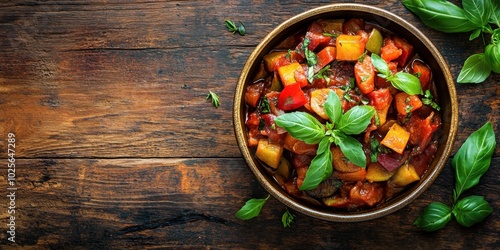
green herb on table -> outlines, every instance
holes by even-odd
[[[392,73],[387,63],[381,57],[376,54],[371,55],[372,62],[374,66],[378,72],[378,76],[384,78],[392,84],[392,86],[399,90],[403,91],[410,95],[423,94],[420,81],[418,77],[409,73],[404,72],[400,71],[395,74]]]
[[[488,202],[481,196],[469,196],[459,200],[461,194],[479,183],[480,178],[488,169],[490,165],[492,156],[496,146],[495,135],[491,123],[489,121],[478,130],[470,135],[458,151],[452,160],[452,166],[455,171],[456,178],[455,187],[453,191],[453,206],[451,207],[439,202],[434,202],[428,205],[413,224],[426,231],[435,231],[445,227],[448,222],[454,217],[458,223],[466,227],[469,227],[484,220],[489,215],[492,213],[492,208]]]
[[[324,106],[326,113],[330,120],[324,125],[311,115],[305,112],[293,112],[283,114],[275,118],[275,123],[287,131],[293,137],[303,141],[308,144],[319,144],[316,156],[313,158],[309,168],[306,173],[303,183],[299,188],[301,190],[310,190],[315,188],[332,174],[332,154],[330,148],[332,144],[338,145],[348,160],[354,164],[361,167],[366,167],[366,157],[363,151],[361,143],[351,136],[362,133],[370,123],[372,118],[375,114],[375,109],[370,106],[356,106],[343,114],[341,100],[334,91],[330,91]]]
[[[295,215],[290,212],[287,208],[283,215],[282,216],[282,221],[283,227],[290,227],[291,223],[294,221]]]
[[[235,33],[237,32],[242,36],[246,34],[246,30],[245,27],[242,22],[239,22],[239,24],[235,24],[235,23],[229,20],[225,20],[225,24],[227,29],[234,34]]]
[[[235,214],[236,217],[243,220],[248,220],[253,218],[259,215],[263,206],[269,198],[270,196],[269,194],[266,198],[262,199],[253,198],[247,201],[243,207]]]
[[[211,99],[213,105],[217,108],[219,107],[220,103],[219,98],[217,94],[211,91],[210,90],[208,95],[207,93],[206,100]]]
[[[500,2],[496,0],[462,0],[463,9],[452,3],[445,0],[403,0],[404,6],[417,15],[425,25],[436,30],[447,33],[460,33],[470,32],[469,41],[481,37],[485,46],[484,53],[473,54],[466,59],[457,79],[457,83],[480,83],[486,80],[492,71],[496,73],[500,73]],[[489,44],[486,43],[485,35],[491,35]]]

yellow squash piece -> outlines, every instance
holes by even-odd
[[[269,166],[275,169],[279,166],[281,159],[281,158],[283,151],[283,147],[277,144],[270,143],[267,139],[260,139],[258,143],[256,153],[256,157]]]
[[[395,173],[395,171],[391,172],[385,169],[384,167],[377,163],[370,163],[370,164],[367,168],[367,170],[366,179],[371,182],[379,182],[386,181],[392,177]]]
[[[405,164],[396,170],[396,173],[392,177],[390,181],[394,184],[401,187],[406,186],[411,183],[420,180],[420,178],[415,169],[413,165],[409,164]]]
[[[361,35],[350,35],[342,34],[337,37],[336,42],[337,53],[336,58],[339,61],[356,61],[359,57],[363,55],[365,50],[365,44]]]
[[[391,149],[400,154],[402,154],[405,148],[410,137],[410,133],[406,131],[403,127],[396,123],[394,123],[390,128],[388,132],[380,144],[381,144]]]

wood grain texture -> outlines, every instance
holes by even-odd
[[[485,222],[470,228],[460,227],[455,221],[437,233],[423,233],[411,224],[431,201],[451,202],[454,175],[449,163],[432,187],[409,206],[387,217],[367,222],[346,224],[326,222],[299,214],[291,228],[283,228],[279,219],[286,208],[276,200],[270,199],[259,217],[249,221],[240,221],[233,215],[250,197],[265,197],[267,193],[254,178],[241,157],[232,129],[232,101],[236,82],[247,57],[262,38],[281,22],[303,11],[327,4],[333,1],[146,1],[68,1],[17,0],[0,3],[0,155],[7,155],[6,139],[9,132],[16,134],[17,198],[17,243],[7,242],[5,230],[8,220],[6,191],[7,161],[0,163],[0,249],[150,249],[154,248],[321,249],[386,249],[390,248],[443,249],[491,249],[499,246],[499,193],[500,146],[496,147],[491,167],[478,186],[466,193],[484,195],[495,211]],[[453,154],[471,133],[490,120],[497,132],[500,118],[500,74],[495,74],[479,85],[456,85],[459,102],[459,128]],[[426,27],[397,0],[371,0],[367,1],[335,1],[363,3],[383,8],[401,16],[422,30],[442,52],[455,79],[466,57],[482,50],[481,41],[468,42],[469,34],[444,34]],[[223,27],[226,19],[244,22],[248,32],[246,36],[232,35]],[[216,110],[205,97],[210,89],[220,96],[221,106]]]
[[[281,226],[281,215],[285,210],[285,206],[272,198],[266,203],[260,216],[249,221],[240,221],[233,216],[249,197],[266,197],[266,192],[256,182],[241,158],[198,159],[101,159],[97,160],[67,159],[19,160],[17,164],[18,173],[17,184],[17,244],[24,247],[79,247],[96,249],[108,248],[112,249],[170,247],[194,248],[213,246],[219,248],[284,248],[288,249],[313,248],[365,248],[384,249],[401,246],[415,246],[419,249],[447,249],[492,248],[500,244],[497,234],[500,227],[498,214],[494,213],[482,224],[468,228],[461,227],[453,221],[444,229],[435,233],[423,233],[411,225],[426,205],[433,201],[440,201],[447,204],[451,203],[453,183],[451,177],[451,166],[447,166],[434,185],[410,206],[383,218],[365,222],[348,224],[327,222],[311,218],[291,211],[298,217],[289,229]],[[465,194],[484,195],[494,208],[500,206],[500,187],[494,183],[500,172],[499,168],[492,168],[483,178],[480,184]],[[1,221],[6,219],[6,209],[2,206]],[[5,234],[0,234],[0,240],[5,241]],[[6,167],[1,167],[0,172],[6,172]],[[499,165],[498,160],[494,160],[493,165]]]

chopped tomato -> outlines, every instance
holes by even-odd
[[[395,100],[396,108],[399,114],[406,117],[408,113],[410,113],[420,108],[423,104],[419,97],[416,95],[410,95],[404,92],[399,93],[395,95]]]
[[[308,28],[305,37],[309,39],[310,42],[308,46],[309,50],[313,51],[314,50],[319,46],[323,46],[328,45],[332,38],[328,36],[323,35],[323,29],[322,25],[317,22],[313,22]]]
[[[294,84],[286,86],[280,94],[278,100],[278,108],[282,110],[291,110],[296,109],[303,106],[308,101],[306,97],[299,84]]]
[[[364,168],[359,168],[359,170],[354,172],[338,172],[338,177],[340,180],[347,181],[364,181],[366,178],[366,169]]]
[[[375,68],[372,63],[371,58],[370,56],[366,55],[362,60],[357,62],[354,67],[355,78],[356,80],[356,84],[359,89],[363,94],[367,94],[373,91],[374,90]]]
[[[432,134],[440,127],[441,123],[440,117],[433,112],[429,116],[423,119],[418,115],[412,115],[409,121],[405,125],[406,128],[410,133],[409,143],[413,145],[417,145],[417,146],[412,153],[412,156],[422,152],[427,146],[430,142],[432,138]]]
[[[397,61],[401,67],[405,66],[408,61],[413,55],[413,46],[405,40],[402,38],[395,36],[393,38],[394,44],[396,47],[400,49],[402,53],[397,60]]]
[[[393,98],[391,94],[387,88],[382,88],[371,92],[367,95],[370,101],[370,105],[372,105],[375,109],[379,119],[379,123],[378,126],[384,125],[387,119],[387,115],[392,102]]]
[[[357,182],[355,186],[350,190],[349,197],[351,202],[360,206],[366,205],[371,206],[375,205],[383,199],[384,193],[384,189],[379,183],[361,182]]]
[[[432,74],[430,69],[426,64],[419,60],[414,60],[411,66],[412,66],[412,73],[417,74],[421,83],[422,90],[427,90],[430,82],[431,80]]]
[[[314,68],[314,72],[316,73],[328,64],[335,60],[336,56],[336,48],[331,46],[327,46],[319,52],[317,53],[317,57],[318,61]]]
[[[247,86],[245,93],[245,103],[250,106],[255,108],[258,104],[262,95],[264,87],[264,80],[260,82]]]
[[[290,59],[286,58],[287,52],[283,51],[274,51],[264,56],[263,60],[266,68],[268,72],[276,71],[279,67],[287,65],[291,63]]]
[[[390,38],[385,38],[383,47],[381,49],[381,58],[385,60],[386,62],[390,62],[393,61],[402,55],[402,50],[395,45],[394,41]]]

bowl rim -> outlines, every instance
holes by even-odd
[[[302,213],[315,218],[336,222],[356,222],[374,219],[390,214],[406,206],[412,202],[426,190],[435,180],[445,166],[452,150],[455,139],[458,126],[458,108],[456,92],[453,78],[450,72],[446,61],[432,42],[419,30],[414,26],[402,18],[390,12],[380,8],[363,4],[351,3],[335,3],[314,8],[298,14],[284,21],[267,34],[255,48],[249,56],[242,70],[237,83],[233,103],[233,126],[239,149],[246,163],[261,185],[275,198],[288,207]],[[359,212],[351,212],[344,214],[338,214],[333,211],[320,211],[308,206],[301,204],[282,194],[270,182],[262,181],[268,178],[251,159],[253,158],[247,144],[242,122],[244,117],[242,113],[244,106],[242,99],[249,72],[252,66],[253,62],[257,60],[260,53],[273,39],[276,36],[285,30],[301,22],[314,17],[331,12],[342,12],[340,11],[360,12],[377,16],[381,18],[386,19],[411,33],[421,41],[429,50],[436,61],[443,74],[451,100],[451,111],[450,127],[447,140],[439,143],[445,143],[443,154],[436,164],[435,169],[427,178],[421,181],[414,191],[403,197],[396,199],[388,205],[375,208],[371,210],[363,210]]]

